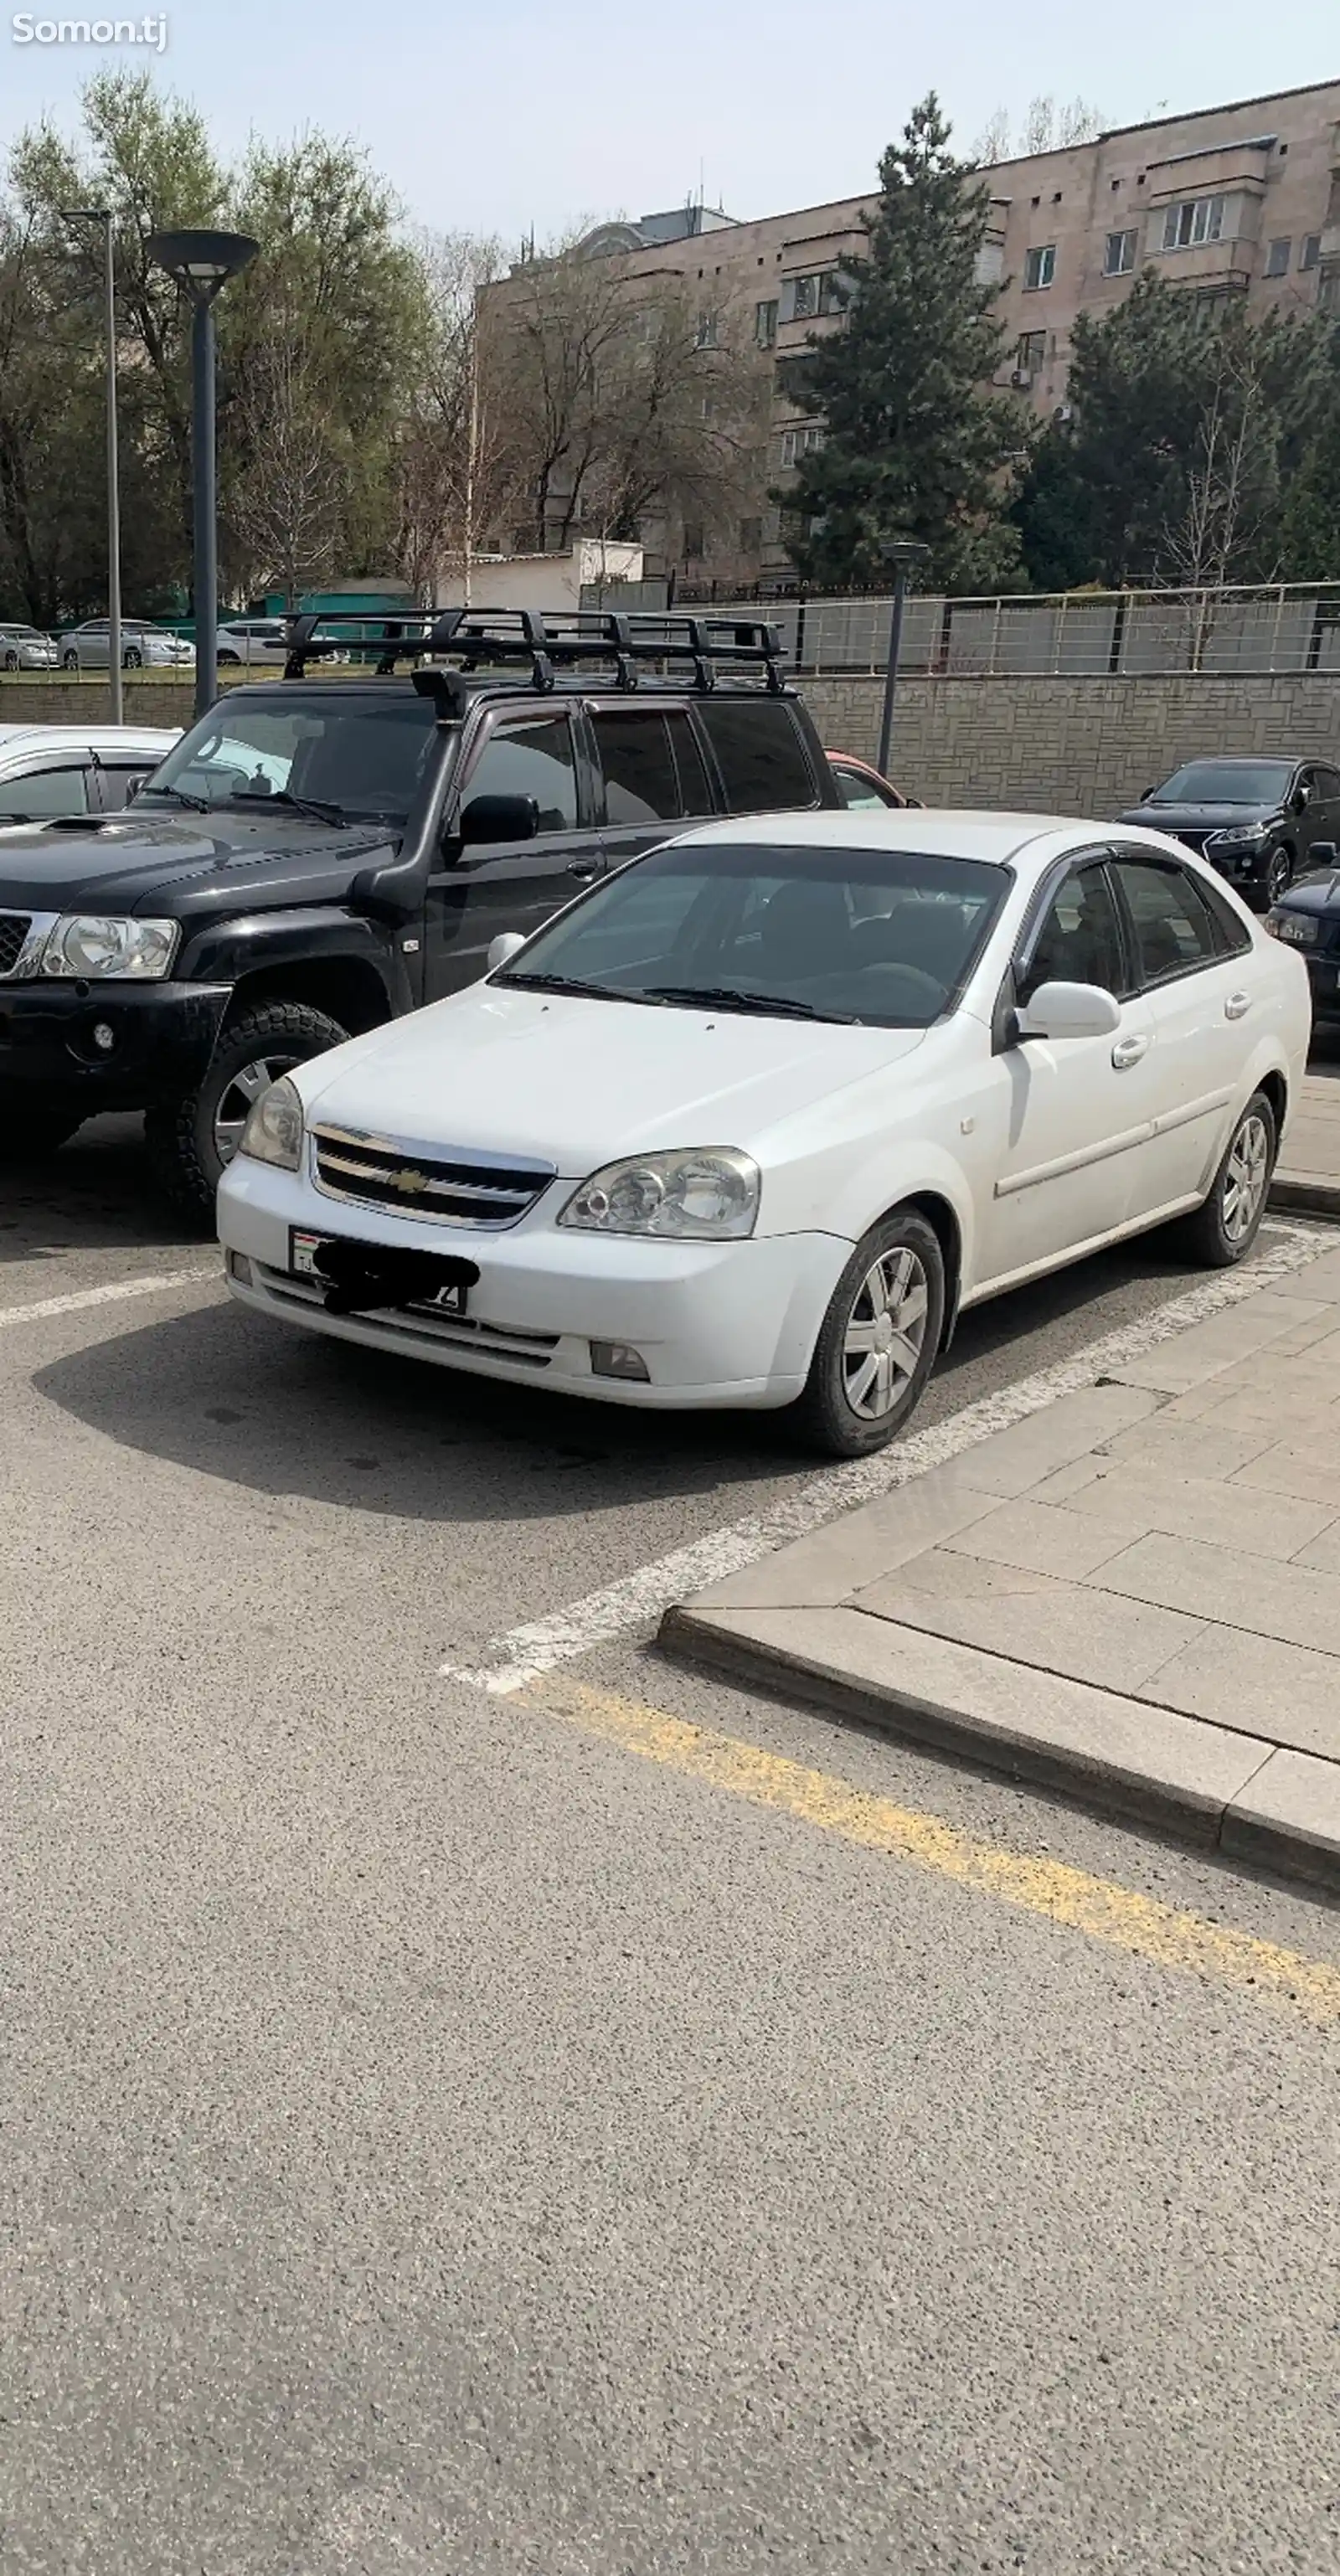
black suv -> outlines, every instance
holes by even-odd
[[[294,619],[285,675],[232,689],[176,745],[126,813],[0,830],[0,1140],[22,1153],[53,1147],[101,1109],[144,1109],[148,1145],[163,1188],[182,1212],[205,1217],[253,1097],[287,1067],[479,978],[499,932],[528,934],[596,877],[690,824],[722,815],[837,805],[838,793],[807,711],[781,677],[776,629],[709,619],[455,611],[388,626],[375,669],[313,678],[308,666],[343,647],[339,615]]]
[[[1340,772],[1313,759],[1259,756],[1197,758],[1185,764],[1117,819],[1167,832],[1198,852],[1259,908],[1276,902],[1294,877],[1310,867],[1314,843],[1340,841]]]

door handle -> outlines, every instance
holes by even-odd
[[[1230,1021],[1236,1021],[1244,1017],[1251,1007],[1251,995],[1245,990],[1236,990],[1227,997],[1224,1004],[1224,1017]]]
[[[578,881],[584,883],[592,881],[599,872],[598,864],[594,862],[575,861],[568,864],[567,873]]]
[[[1147,1035],[1132,1034],[1119,1039],[1112,1048],[1111,1061],[1115,1070],[1129,1069],[1141,1060],[1147,1051],[1150,1042]]]

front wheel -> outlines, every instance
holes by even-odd
[[[1189,1256],[1209,1267],[1232,1267],[1252,1249],[1264,1213],[1278,1146],[1274,1111],[1265,1093],[1255,1093],[1241,1114],[1210,1191],[1200,1208],[1177,1227],[1178,1240]]]
[[[132,646],[125,649],[122,658],[122,667],[126,670],[134,670],[142,667],[143,656],[140,650]]]
[[[792,1410],[792,1419],[807,1442],[830,1456],[856,1458],[882,1449],[906,1423],[920,1399],[940,1343],[945,1307],[945,1267],[940,1243],[932,1227],[912,1209],[892,1214],[869,1232],[855,1250],[832,1297],[818,1336],[805,1391]]]
[[[1283,845],[1272,848],[1267,858],[1263,874],[1264,894],[1267,906],[1273,905],[1282,899],[1292,881],[1294,870],[1293,854]]]
[[[236,1151],[250,1106],[270,1084],[298,1065],[343,1043],[350,1033],[326,1015],[305,1005],[277,1002],[259,1005],[225,1026],[200,1089],[154,1105],[146,1115],[146,1142],[156,1179],[173,1208],[194,1221],[211,1221],[218,1182]]]
[[[17,651],[10,649],[5,652],[3,659],[3,668],[6,673],[14,673],[20,669],[20,659]]]

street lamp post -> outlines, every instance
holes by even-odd
[[[188,297],[192,308],[193,594],[195,618],[195,715],[205,715],[217,696],[217,489],[214,302],[224,285],[256,255],[259,245],[248,236],[210,231],[179,231],[155,234],[149,239],[148,252]]]
[[[930,560],[930,548],[924,543],[909,540],[885,542],[880,549],[883,560],[892,567],[894,584],[888,657],[883,700],[877,765],[881,774],[887,777],[892,733],[894,703],[908,573]]]
[[[123,720],[122,631],[118,431],[117,350],[115,291],[114,217],[110,208],[66,209],[63,221],[95,223],[103,228],[105,321],[109,659],[110,720],[119,726]]]

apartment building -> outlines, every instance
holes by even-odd
[[[997,164],[982,172],[991,207],[982,271],[1002,284],[999,316],[1006,330],[998,379],[1045,416],[1064,402],[1074,323],[1081,311],[1101,316],[1119,302],[1146,265],[1201,297],[1245,298],[1250,310],[1340,311],[1340,86],[1340,80],[1106,132],[1088,141]],[[760,479],[783,489],[803,449],[824,434],[796,400],[796,366],[811,336],[842,328],[844,255],[861,250],[868,195],[741,223],[716,209],[693,206],[597,230],[585,245],[592,256],[618,256],[631,276],[677,274],[698,291],[699,333],[706,345],[725,323],[750,331],[775,368],[767,474]],[[787,572],[777,509],[765,503],[724,540],[688,525],[646,528],[647,571],[675,569],[686,581],[782,580]]]

